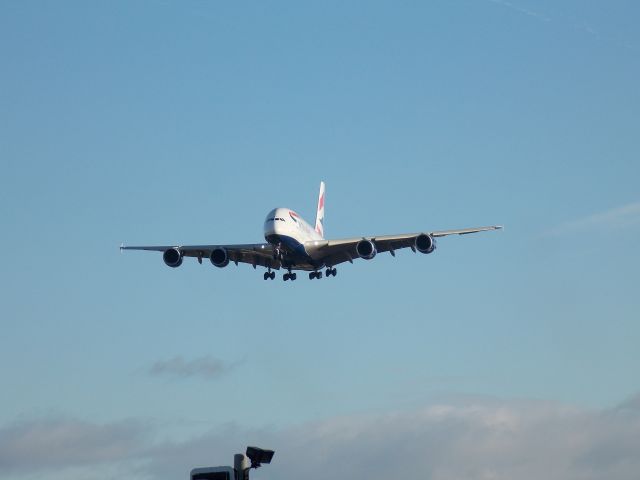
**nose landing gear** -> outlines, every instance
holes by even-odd
[[[278,260],[282,261],[283,257],[282,246],[279,242],[274,248],[273,252],[273,256],[274,260]]]

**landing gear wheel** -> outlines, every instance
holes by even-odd
[[[334,278],[337,274],[337,270],[334,266],[332,269],[332,275]]]
[[[333,274],[333,270],[331,268],[327,268],[325,274],[327,278]]]
[[[290,275],[292,274],[286,273],[283,276],[283,280],[286,281],[290,279]]]
[[[265,281],[270,278],[271,278],[271,274],[269,272],[265,272],[263,276],[263,277]]]
[[[290,273],[292,274],[288,274],[290,275],[290,279],[293,281],[297,279],[297,274],[295,273]]]
[[[270,279],[273,280],[275,279],[275,272],[271,272],[269,275]]]
[[[311,280],[315,278],[315,272],[310,272],[309,275],[309,279]]]

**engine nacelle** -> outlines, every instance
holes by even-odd
[[[183,256],[181,251],[177,248],[171,248],[166,250],[163,254],[163,259],[166,265],[170,267],[175,268],[181,266],[183,261]]]
[[[363,239],[356,244],[356,251],[359,257],[368,260],[372,259],[377,255],[377,250],[375,244],[370,240]]]
[[[416,250],[420,252],[425,254],[429,254],[433,252],[436,248],[436,241],[432,236],[428,234],[422,233],[416,237],[415,242],[415,246]]]
[[[229,257],[226,249],[221,247],[213,249],[210,255],[210,260],[213,265],[219,268],[226,267],[229,263]]]

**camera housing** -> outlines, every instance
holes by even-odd
[[[262,448],[252,446],[248,446],[246,450],[246,456],[250,459],[251,463],[250,468],[259,468],[263,464],[269,464],[273,457],[275,452],[272,450],[260,449]]]

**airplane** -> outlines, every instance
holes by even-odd
[[[251,264],[255,270],[258,265],[267,269],[264,273],[264,280],[273,280],[276,276],[274,270],[284,269],[283,281],[296,280],[297,276],[295,270],[309,271],[309,280],[322,278],[324,267],[326,277],[337,275],[336,265],[346,262],[352,263],[356,259],[372,260],[378,253],[388,252],[395,257],[396,250],[409,247],[415,253],[431,254],[436,248],[436,239],[450,235],[464,235],[478,232],[502,229],[500,225],[471,228],[377,236],[366,236],[332,240],[324,238],[325,184],[321,182],[318,200],[315,227],[313,227],[294,211],[287,208],[275,208],[268,213],[264,223],[264,237],[267,243],[220,245],[176,245],[154,246],[129,246],[121,245],[120,250],[143,250],[163,252],[163,260],[167,266],[175,268],[182,265],[184,257],[195,257],[201,265],[204,258],[208,258],[213,265],[220,268],[226,267],[230,262]]]

